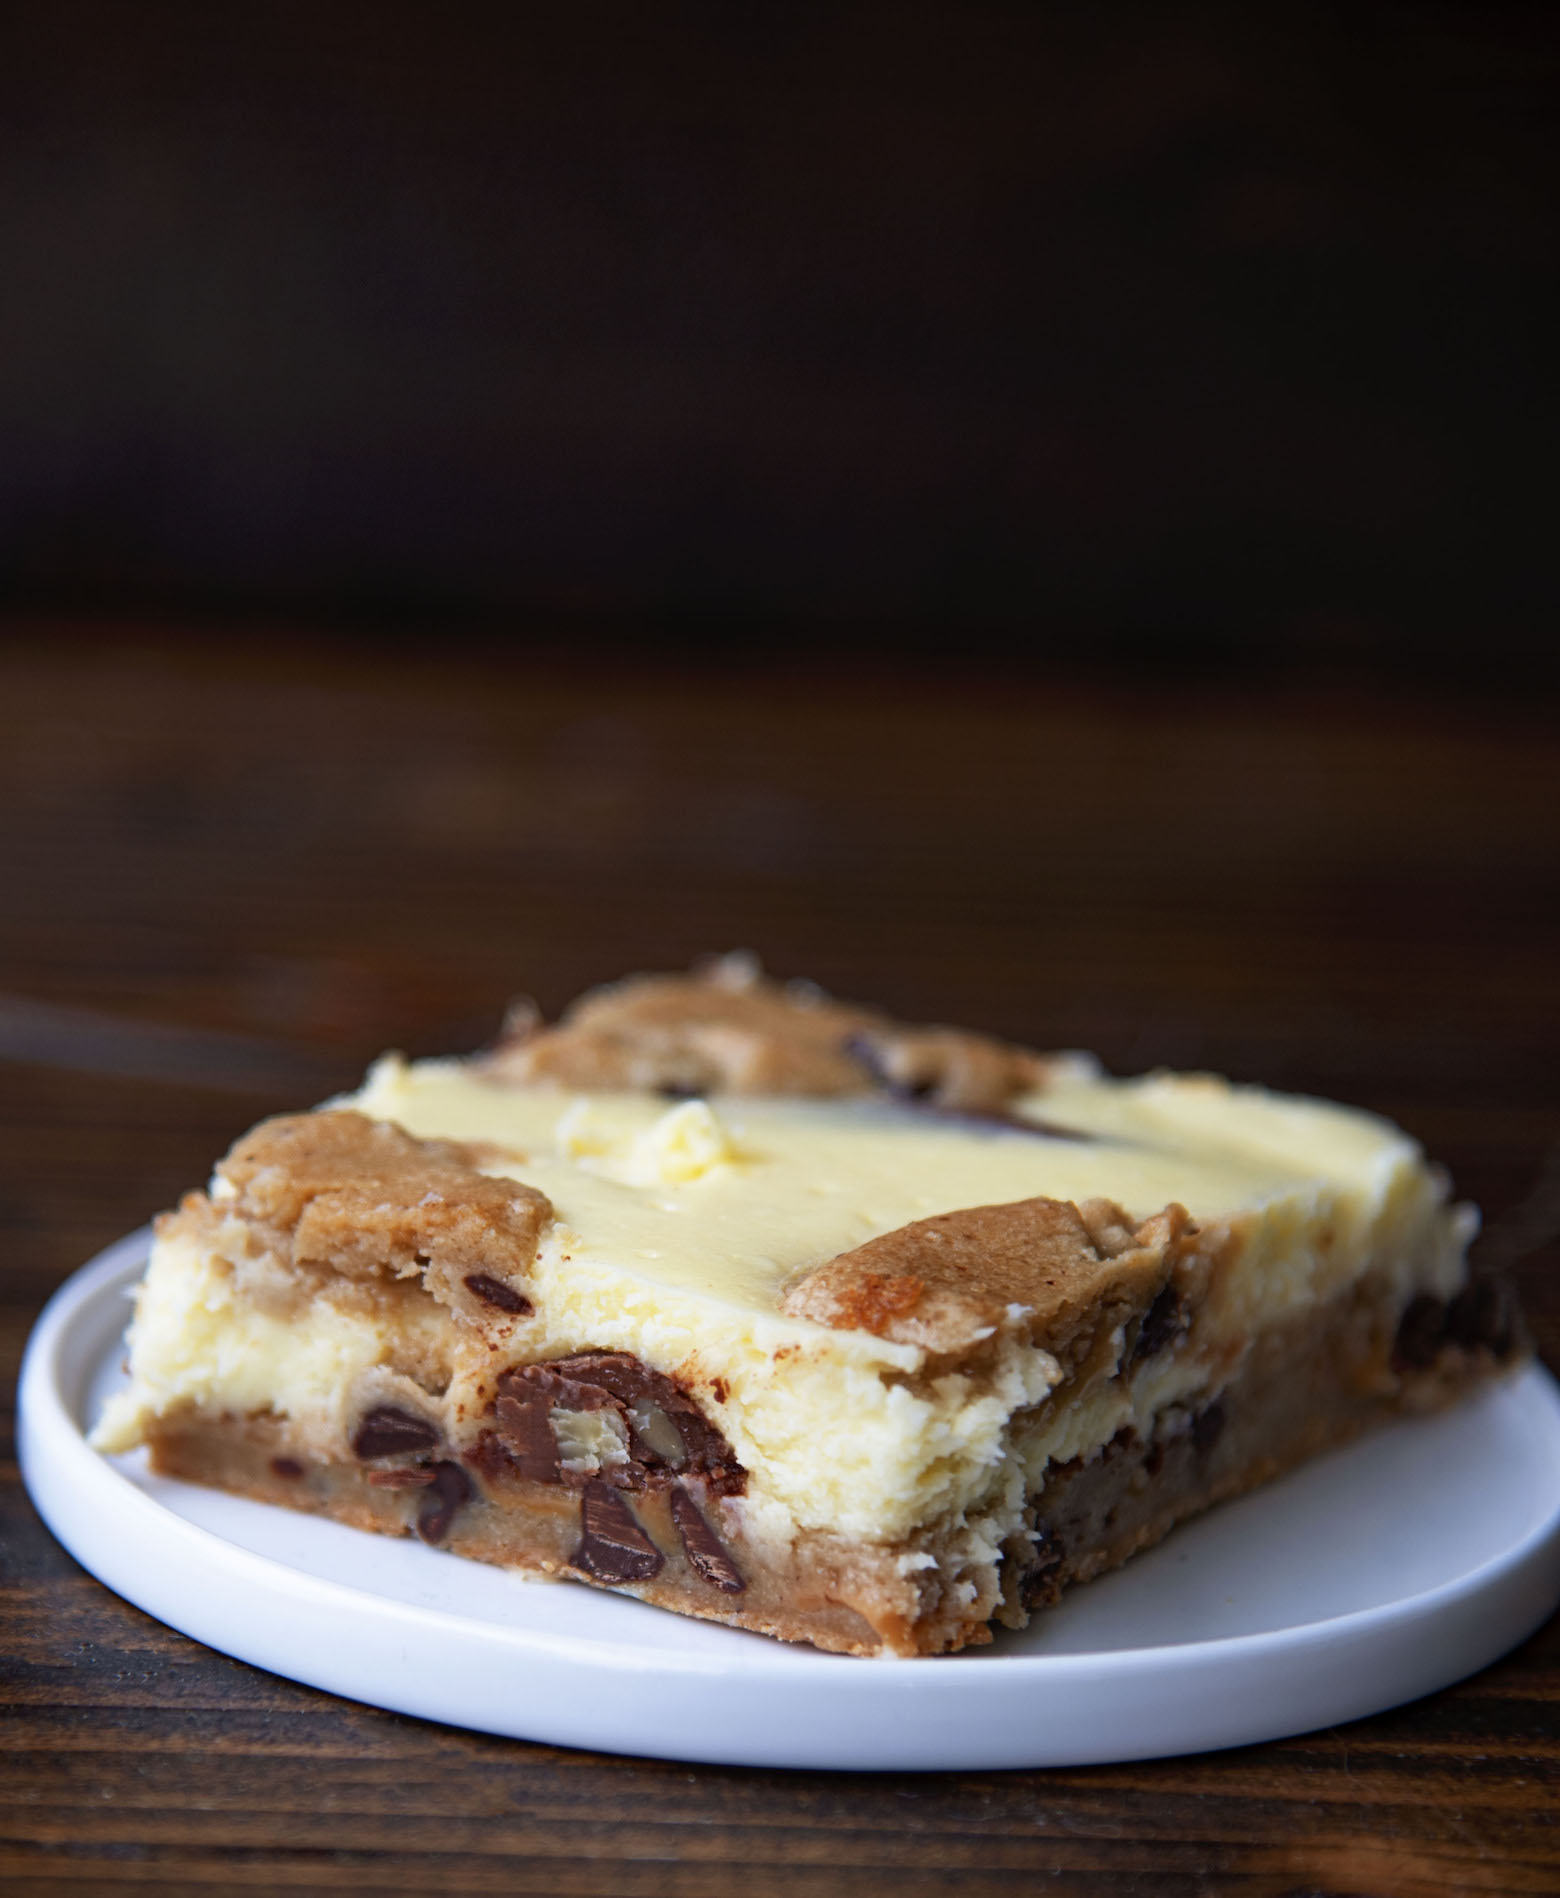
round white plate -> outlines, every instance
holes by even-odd
[[[1489,1663],[1539,1626],[1560,1599],[1560,1390],[1537,1366],[1442,1416],[1397,1424],[1206,1517],[991,1647],[949,1658],[875,1661],[837,1657],[690,1620],[582,1586],[539,1584],[408,1541],[386,1538],[148,1474],[142,1455],[106,1459],[89,1450],[82,1432],[117,1381],[127,1293],[145,1263],[147,1234],[124,1239],[70,1279],[42,1314],[29,1345],[19,1390],[23,1473],[36,1506],[64,1545],[109,1587],[187,1635],[262,1668],[372,1705],[480,1730],[552,1743],[696,1761],[799,1768],[974,1769],[1080,1764],[1168,1755],[1271,1739],[1363,1716],[1441,1687]]]

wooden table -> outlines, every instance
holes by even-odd
[[[520,987],[553,1010],[585,982],[743,943],[842,992],[1052,1045],[1092,1045],[1116,1068],[1196,1063],[1368,1104],[1399,1118],[1451,1165],[1516,1266],[1550,1362],[1560,1350],[1554,1216],[1531,1192],[1560,1131],[1555,967],[1560,966],[1560,770],[1548,707],[1321,686],[1064,685],[847,666],[675,673],[596,657],[224,636],[176,641],[18,630],[0,652],[0,1293],[8,1361],[48,1292],[92,1251],[173,1200],[256,1115],[348,1083],[383,1044],[424,1052],[476,1044]],[[78,1569],[41,1527],[5,1465],[0,1883],[16,1898],[55,1892],[842,1893],[1438,1894],[1560,1892],[1560,1622],[1472,1682],[1349,1728],[1221,1755],[1073,1771],[873,1776],[725,1770],[567,1752],[451,1731],[332,1699],[204,1650],[125,1605]]]

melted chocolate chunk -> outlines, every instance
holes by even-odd
[[[418,1510],[416,1528],[418,1536],[428,1544],[437,1544],[445,1540],[457,1510],[472,1498],[474,1491],[470,1478],[457,1463],[442,1460],[430,1469],[431,1485]]]
[[[621,1407],[605,1388],[557,1373],[550,1365],[540,1363],[502,1374],[494,1411],[501,1438],[522,1477],[551,1485],[566,1481],[569,1474],[562,1469],[560,1454],[550,1419],[554,1405],[576,1412]]]
[[[1022,1605],[1028,1610],[1052,1604],[1060,1595],[1060,1573],[1066,1557],[1065,1545],[1050,1531],[1040,1524],[1031,1560],[1024,1571],[1019,1589]]]
[[[1198,1454],[1206,1454],[1213,1449],[1223,1432],[1226,1420],[1224,1407],[1221,1401],[1216,1400],[1194,1415],[1191,1424],[1191,1435],[1194,1448]]]
[[[704,1477],[719,1493],[741,1493],[747,1477],[722,1433],[708,1421],[693,1399],[673,1380],[626,1353],[593,1353],[557,1362],[554,1369],[601,1386],[622,1402],[628,1411],[635,1459],[645,1464],[650,1472],[669,1480],[669,1472],[680,1467]],[[686,1464],[681,1466],[661,1453],[641,1435],[633,1420],[633,1408],[642,1403],[662,1412],[684,1447]]]
[[[1425,1371],[1433,1367],[1444,1348],[1454,1346],[1466,1351],[1486,1351],[1501,1359],[1515,1351],[1519,1333],[1515,1299],[1505,1281],[1487,1274],[1474,1278],[1447,1304],[1426,1293],[1417,1294],[1404,1309],[1394,1340],[1391,1365],[1399,1372]]]
[[[499,1434],[515,1465],[528,1479],[549,1484],[581,1480],[562,1468],[549,1417],[555,1406],[570,1410],[614,1409],[622,1422],[631,1453],[627,1461],[604,1468],[599,1479],[619,1489],[668,1486],[679,1474],[696,1475],[718,1494],[741,1494],[747,1478],[726,1440],[679,1385],[626,1353],[598,1352],[508,1370],[500,1377],[494,1411]]]
[[[379,1406],[367,1412],[361,1420],[352,1439],[352,1447],[358,1459],[366,1461],[382,1457],[413,1453],[435,1447],[440,1441],[439,1432],[429,1421],[392,1406]]]
[[[582,1537],[570,1558],[572,1565],[610,1584],[650,1579],[662,1568],[664,1558],[634,1517],[624,1498],[606,1483],[594,1478],[586,1482],[582,1498]]]
[[[278,1456],[270,1459],[270,1468],[273,1474],[285,1480],[297,1480],[304,1476],[304,1466],[295,1459],[287,1456]]]
[[[475,1297],[492,1307],[511,1315],[526,1316],[533,1314],[534,1306],[529,1299],[503,1282],[485,1273],[474,1273],[464,1276],[463,1284]]]
[[[743,1593],[746,1585],[732,1558],[690,1494],[680,1485],[670,1491],[670,1510],[689,1563],[707,1583],[724,1593]]]
[[[1446,1310],[1440,1300],[1422,1292],[1410,1300],[1401,1317],[1394,1341],[1392,1356],[1393,1367],[1398,1370],[1424,1370],[1433,1365],[1442,1347],[1445,1335]]]
[[[1135,1362],[1157,1354],[1168,1346],[1186,1328],[1183,1319],[1180,1293],[1174,1283],[1167,1283],[1149,1305],[1142,1321],[1132,1355]]]
[[[552,1397],[534,1384],[515,1378],[496,1399],[495,1414],[501,1439],[519,1473],[528,1480],[552,1484],[561,1480],[559,1451],[549,1420]]]

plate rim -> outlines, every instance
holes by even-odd
[[[1455,1615],[1477,1598],[1503,1589],[1527,1600],[1495,1638],[1472,1644],[1483,1656],[1472,1664],[1429,1670],[1410,1698],[1433,1691],[1489,1664],[1543,1624],[1560,1596],[1560,1476],[1545,1515],[1511,1545],[1460,1575],[1395,1600],[1285,1627],[1175,1643],[1045,1654],[972,1655],[962,1667],[956,1657],[884,1657],[870,1662],[748,1636],[737,1665],[720,1653],[651,1648],[614,1636],[509,1625],[380,1594],[370,1585],[319,1576],[242,1545],[164,1505],[87,1444],[77,1402],[63,1386],[76,1326],[89,1317],[102,1329],[109,1305],[143,1271],[153,1231],[147,1225],[110,1244],[65,1280],[46,1303],[29,1336],[18,1382],[18,1455],[28,1493],[54,1535],[97,1579],[170,1627],[247,1662],[367,1703],[417,1714],[397,1696],[371,1698],[267,1661],[179,1624],[163,1607],[139,1600],[105,1572],[100,1550],[82,1553],[79,1526],[54,1504],[39,1471],[52,1455],[149,1527],[175,1535],[209,1561],[262,1588],[342,1613],[372,1603],[375,1616],[458,1640],[479,1640],[516,1655],[546,1656],[600,1674],[729,1683],[736,1674],[756,1688],[870,1679],[871,1696],[911,1691],[941,1706],[1005,1684],[1114,1688],[1148,1673],[1184,1677],[1261,1660],[1301,1661],[1315,1648],[1352,1644],[1374,1632]],[[1560,1448],[1560,1386],[1536,1358],[1506,1388],[1525,1388]],[[1070,1763],[1097,1763],[1249,1743],[1252,1734],[1218,1741],[1202,1736],[1180,1749],[1159,1745],[1143,1753],[1126,1748],[1065,1754]],[[755,1764],[820,1764],[789,1748],[769,1759],[669,1745],[660,1757]],[[1257,1727],[1270,1739],[1330,1722],[1286,1724],[1281,1717]],[[1051,1748],[1036,1745],[1034,1765],[1065,1763]],[[904,1771],[908,1761],[852,1763]],[[89,1364],[101,1346],[79,1345]]]

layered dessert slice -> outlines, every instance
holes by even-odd
[[[157,1470],[518,1569],[613,1588],[673,1610],[847,1653],[933,1654],[979,1642],[1162,1537],[1175,1523],[1399,1412],[1441,1406],[1520,1355],[1518,1321],[1502,1288],[1469,1279],[1465,1251],[1476,1222],[1408,1137],[1370,1115],[1196,1076],[1110,1080],[1084,1057],[1045,1057],[954,1029],[913,1029],[728,961],[695,978],[641,978],[589,996],[552,1028],[520,1011],[495,1050],[473,1059],[379,1062],[355,1096],[256,1127],[159,1228],[130,1335],[130,1386],[109,1405],[93,1440],[108,1453],[145,1445]]]

